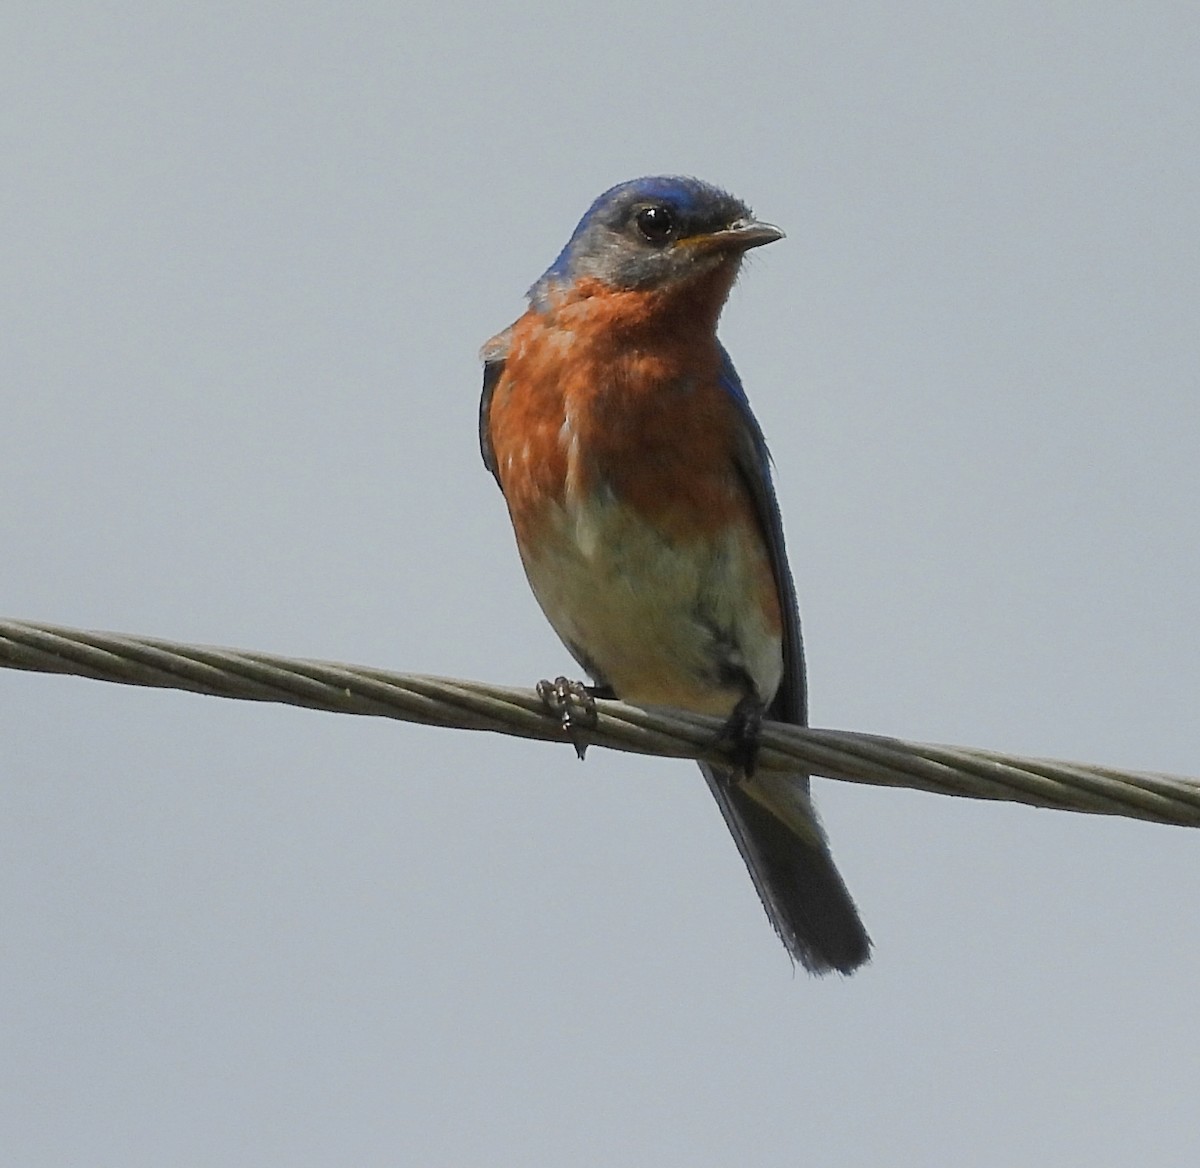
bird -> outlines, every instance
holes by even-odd
[[[766,442],[732,362],[717,336],[718,319],[748,251],[785,237],[732,195],[695,177],[646,176],[616,185],[595,199],[552,264],[529,289],[525,314],[484,345],[479,434],[483,461],[503,492],[527,580],[548,622],[593,685],[542,682],[539,693],[558,698],[565,728],[578,730],[571,699],[616,698],[645,708],[665,707],[723,718],[721,761],[699,764],[772,924],[792,959],[814,974],[849,974],[870,959],[872,943],[834,861],[810,797],[809,776],[756,769],[757,737],[763,719],[807,725],[806,681],[800,622]]]

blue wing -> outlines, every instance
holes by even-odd
[[[499,476],[490,434],[490,408],[495,389],[503,372],[508,350],[510,329],[490,339],[484,346],[481,355],[484,361],[484,374],[479,413],[479,434],[480,450],[484,464],[499,484]]]
[[[781,516],[770,473],[770,457],[762,430],[753,414],[745,391],[729,356],[722,345],[720,349],[722,358],[721,383],[736,403],[743,423],[743,430],[736,458],[738,471],[753,501],[755,512],[769,555],[781,608],[784,627],[784,677],[779,689],[767,712],[770,718],[799,725],[807,725],[807,702],[804,658],[797,598],[786,555]]]

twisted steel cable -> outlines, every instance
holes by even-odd
[[[144,686],[178,689],[228,698],[282,703],[339,713],[385,717],[429,725],[486,731],[549,741],[565,741],[561,724],[533,690],[417,675],[399,674],[367,667],[285,657],[19,621],[0,621],[0,666]],[[884,736],[766,723],[763,730],[760,768],[807,772],[841,780],[966,797],[1010,801],[1065,810],[1114,815],[1187,826],[1200,826],[1200,780],[1010,755],[971,748],[921,744]],[[596,701],[596,724],[585,731],[587,744],[643,754],[687,758],[713,758],[720,720],[681,712],[649,711],[615,701]]]

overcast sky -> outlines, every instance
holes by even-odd
[[[1200,8],[1182,3],[591,5],[10,3],[0,37],[0,494],[2,615],[523,685],[571,667],[527,590],[499,494],[477,456],[478,346],[522,311],[523,297],[599,190],[642,173],[692,173],[729,188],[789,235],[751,258],[721,327],[770,442],[806,630],[814,724],[1200,776],[1200,321]],[[872,966],[842,982],[794,974],[694,766],[594,751],[581,766],[567,747],[37,675],[0,672],[0,1145],[12,1165],[889,1165],[1194,1165],[1200,1157],[1200,836],[1183,829],[822,782],[817,794],[839,861],[878,946]]]

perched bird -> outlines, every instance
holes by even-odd
[[[783,238],[780,229],[755,219],[743,202],[704,182],[683,177],[644,177],[617,186],[597,197],[554,262],[529,291],[529,308],[511,327],[487,343],[479,428],[483,459],[504,493],[526,574],[540,606],[568,650],[596,684],[591,693],[645,706],[671,707],[725,718],[730,765],[700,764],[772,923],[792,957],[813,973],[850,972],[869,959],[870,941],[835,865],[810,801],[808,775],[754,771],[757,729],[762,718],[806,725],[806,690],[799,620],[765,442],[732,363],[715,335],[718,319],[747,250]]]

